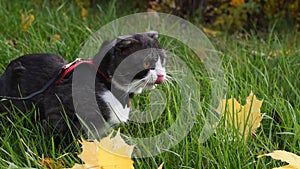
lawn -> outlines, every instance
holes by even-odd
[[[221,60],[227,89],[225,97],[229,98],[233,97],[243,104],[251,91],[259,98],[263,100],[261,111],[263,119],[255,134],[246,140],[234,136],[235,128],[227,128],[222,118],[215,131],[204,143],[199,142],[199,137],[204,124],[203,116],[199,115],[195,119],[193,126],[187,136],[177,144],[159,155],[152,157],[134,159],[134,168],[157,168],[163,162],[165,168],[268,168],[281,166],[283,163],[267,158],[256,158],[259,155],[281,149],[300,155],[300,81],[299,76],[300,56],[300,33],[296,31],[283,31],[279,33],[271,29],[266,33],[239,33],[228,35],[224,33],[218,37],[208,36],[216,49]],[[1,20],[0,29],[0,73],[2,74],[10,61],[24,54],[33,53],[57,53],[63,56],[67,61],[72,61],[79,56],[79,52],[89,36],[102,26],[122,16],[128,15],[133,9],[128,5],[114,2],[104,3],[89,9],[89,13],[83,18],[81,7],[75,2],[59,1],[33,1],[1,0],[0,5],[0,16]],[[26,168],[44,168],[39,161],[44,158],[51,158],[58,163],[62,161],[67,167],[71,167],[76,163],[82,163],[76,155],[81,152],[80,145],[75,140],[69,147],[63,148],[54,144],[53,138],[44,135],[40,124],[30,121],[31,117],[35,117],[37,111],[21,112],[16,111],[9,117],[4,114],[0,114],[0,168],[8,168],[8,166],[16,166]],[[134,123],[123,124],[119,126],[123,134],[140,137],[157,135],[172,125],[181,112],[179,90],[177,84],[166,84],[158,88],[166,93],[168,101],[165,109],[159,118],[149,123],[144,124]],[[204,114],[208,113],[211,85],[205,69],[200,59],[192,57],[191,52],[179,42],[173,41],[169,43],[167,37],[162,37],[160,41],[166,49],[176,53],[188,66],[197,80],[195,91],[199,96],[199,110]],[[150,93],[145,93],[135,98],[133,103],[138,108],[144,111],[150,110],[149,101]],[[28,20],[22,24],[22,14]],[[26,25],[30,20],[30,13],[32,21],[24,31]]]

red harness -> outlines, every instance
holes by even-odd
[[[74,70],[75,68],[81,64],[86,63],[91,65],[96,69],[98,74],[102,76],[107,82],[111,82],[111,79],[106,76],[102,70],[98,68],[92,60],[88,60],[79,58],[74,61],[68,64],[62,66],[58,71],[57,80],[55,82],[56,85],[59,85],[63,79],[64,79],[70,75]],[[127,103],[127,106],[130,107],[130,98]]]
[[[58,85],[62,82],[61,81],[72,73],[76,67],[83,63],[86,63],[92,65],[96,69],[98,74],[102,76],[107,82],[110,82],[110,80],[95,64],[92,60],[88,60],[79,58],[74,61],[68,64],[62,66],[58,73],[59,74],[59,78],[56,80],[55,84]]]

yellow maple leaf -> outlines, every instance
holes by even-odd
[[[225,123],[226,127],[231,126],[239,130],[239,131],[242,135],[244,132],[244,139],[247,139],[250,133],[250,129],[253,135],[256,131],[259,126],[260,128],[260,123],[263,117],[262,116],[260,112],[260,109],[262,105],[263,100],[258,100],[251,90],[251,92],[249,95],[246,100],[246,104],[244,106],[239,103],[235,98],[227,99],[229,100],[223,99],[221,99],[218,107],[217,110],[221,115],[225,115]]]
[[[283,162],[286,162],[290,164],[277,168],[272,168],[275,169],[300,169],[300,157],[293,153],[282,150],[275,150],[274,152],[258,156],[258,158],[260,158],[265,156],[269,156],[273,158],[273,159],[280,160]]]
[[[134,146],[130,146],[122,139],[120,135],[120,131],[118,131],[115,137],[112,137],[112,133],[107,137],[103,138],[100,142],[96,141],[90,142],[84,140],[81,142],[82,146],[82,153],[77,156],[85,163],[83,164],[77,164],[71,169],[116,169],[120,168],[125,169],[133,169],[133,162],[131,159],[131,155],[133,151]]]
[[[244,4],[245,0],[231,0],[230,5],[235,6],[233,7],[237,7],[240,6]]]
[[[82,7],[81,10],[81,14],[83,19],[86,19],[88,12],[88,10],[86,8]]]
[[[25,31],[29,28],[27,27],[30,27],[35,18],[33,14],[29,13],[30,14],[26,15],[22,12],[21,13],[21,26],[24,32]]]

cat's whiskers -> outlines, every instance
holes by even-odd
[[[145,89],[146,87],[149,83],[151,79],[152,78],[148,78],[145,80],[147,80],[144,84],[142,88]]]
[[[175,86],[173,82],[174,81],[176,81],[176,79],[171,76],[167,74],[165,79],[166,80],[162,82],[165,84],[169,84],[173,87],[175,88]]]
[[[127,92],[128,94],[131,90],[132,92],[132,89],[136,90],[143,82],[144,84],[144,81],[148,78],[146,77],[143,78],[130,83],[127,87]]]
[[[176,79],[169,74],[166,74],[166,80],[171,80],[172,81]]]

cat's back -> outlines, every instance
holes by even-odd
[[[52,78],[53,74],[59,66],[66,64],[66,62],[62,56],[54,54],[28,54],[20,57],[14,60],[7,66],[6,70],[3,74],[0,79],[1,86],[0,95],[6,95],[8,94],[17,96],[20,88],[23,95],[29,94],[39,89]]]
[[[39,54],[28,54],[21,56],[10,62],[10,63],[7,67],[6,72],[8,71],[17,69],[21,67],[22,66],[28,71],[30,71],[36,68],[37,69],[43,69],[52,68],[62,64],[65,64],[66,62],[62,56],[55,54],[42,54],[37,53]]]

